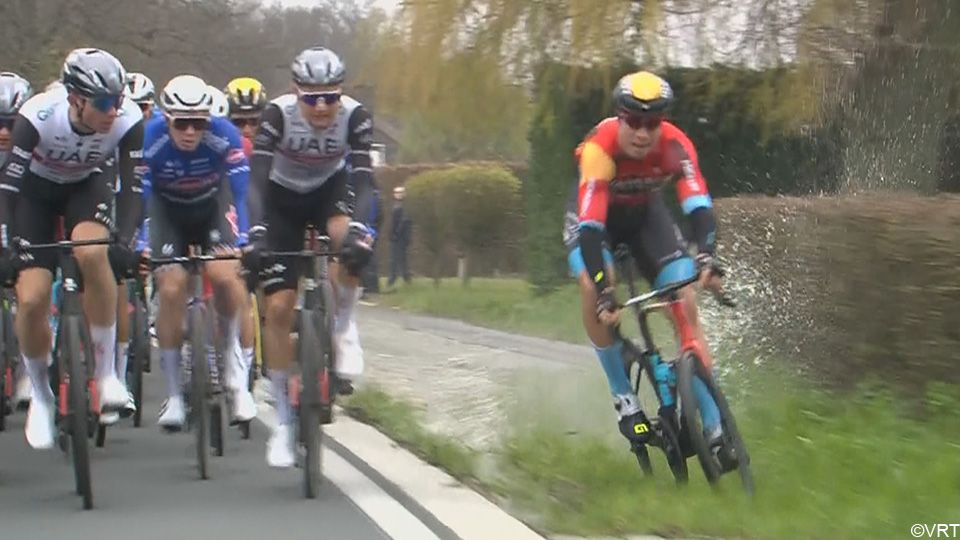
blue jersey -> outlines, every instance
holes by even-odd
[[[240,130],[224,117],[211,117],[209,129],[205,131],[197,148],[191,152],[184,152],[176,148],[170,135],[167,122],[163,115],[156,115],[146,123],[144,139],[144,159],[143,190],[145,203],[152,196],[159,196],[171,204],[192,205],[213,199],[223,186],[224,177],[228,177],[237,214],[239,237],[243,244],[249,224],[246,199],[250,167],[243,149]]]

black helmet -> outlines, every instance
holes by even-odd
[[[662,113],[666,111],[674,100],[673,92],[669,84],[662,78],[652,73],[644,71],[629,74],[620,79],[613,93],[614,108],[617,113],[636,114]]]
[[[314,47],[302,51],[293,61],[291,67],[293,80],[297,85],[318,86],[332,86],[341,84],[345,78],[345,66],[338,56],[332,51],[322,47]]]
[[[68,90],[85,96],[106,95],[124,95],[127,78],[125,70],[121,63],[111,54],[97,48],[82,48],[72,51],[67,57],[63,66],[61,80]]]

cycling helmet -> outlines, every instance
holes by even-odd
[[[331,50],[321,47],[314,47],[302,51],[293,61],[291,67],[293,80],[297,85],[312,86],[332,86],[341,84],[345,78],[345,66],[338,56]]]
[[[614,109],[619,114],[638,114],[661,113],[665,112],[674,100],[673,92],[669,84],[662,78],[652,73],[644,71],[629,74],[620,79],[615,88],[613,94]]]
[[[210,115],[214,117],[226,117],[229,111],[229,105],[226,95],[218,89],[209,84],[208,91],[212,98],[212,102]]]
[[[250,113],[259,113],[263,111],[268,101],[267,95],[261,83],[256,79],[249,77],[240,77],[232,80],[228,83],[224,90],[229,102],[229,111],[231,115]]]
[[[30,84],[27,80],[15,73],[9,72],[2,72],[0,75],[0,115],[15,115],[26,100],[30,98],[32,94],[32,88]]]
[[[155,89],[154,84],[151,79],[141,73],[132,72],[128,74],[127,87],[127,96],[136,103],[140,104],[153,103],[155,96]]]
[[[164,88],[160,97],[160,105],[166,115],[173,117],[184,117],[205,118],[211,115],[213,97],[206,82],[198,77],[190,75],[180,75],[170,80]]]
[[[68,55],[64,63],[61,74],[61,81],[68,90],[88,97],[99,95],[110,95],[119,96],[124,93],[127,79],[125,70],[121,63],[110,53],[96,48],[81,48],[73,51]]]

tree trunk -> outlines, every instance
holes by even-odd
[[[457,276],[461,281],[463,286],[467,286],[469,283],[468,260],[465,255],[458,256],[458,263]]]

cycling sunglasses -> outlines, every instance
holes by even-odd
[[[640,128],[644,128],[649,131],[655,130],[660,127],[664,119],[663,115],[621,115],[618,117],[633,130],[639,130]]]
[[[114,109],[119,110],[123,102],[124,96],[122,95],[108,95],[99,95],[88,98],[88,101],[92,104],[94,108],[103,113],[107,113]]]
[[[178,131],[186,131],[189,127],[193,127],[195,131],[203,131],[208,129],[210,124],[210,120],[203,118],[174,118],[172,122],[173,128]]]
[[[9,115],[11,116],[0,116],[0,129],[6,129],[12,131],[17,116]]]
[[[257,126],[259,123],[259,118],[251,117],[253,118],[232,118],[231,121],[237,128],[242,128],[248,126]]]
[[[316,106],[321,100],[327,105],[332,105],[339,102],[341,98],[341,92],[299,92],[299,99],[309,106],[312,107]]]

